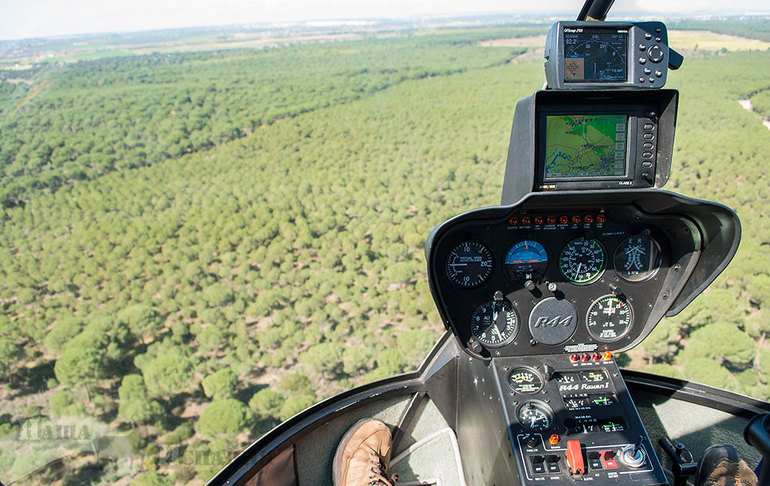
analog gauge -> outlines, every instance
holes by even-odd
[[[559,257],[559,267],[562,275],[571,282],[579,284],[587,284],[593,282],[601,276],[605,268],[606,259],[604,249],[598,241],[581,237],[571,241],[563,248]]]
[[[517,315],[510,302],[505,300],[499,301],[492,300],[484,303],[478,306],[473,312],[471,319],[470,325],[472,336],[484,346],[490,348],[496,348],[501,347],[511,342],[516,336],[519,327]]]
[[[508,381],[510,386],[515,392],[529,394],[539,392],[543,387],[543,378],[534,369],[526,367],[512,369],[508,377]]]
[[[481,243],[477,242],[464,242],[455,246],[449,253],[447,258],[446,269],[447,274],[451,281],[462,287],[469,288],[478,286],[482,284],[488,279],[492,272],[493,266],[493,258],[489,249]]]
[[[589,334],[598,341],[607,342],[613,342],[622,338],[630,331],[633,321],[633,313],[631,305],[624,300],[613,295],[603,297],[594,302],[589,308],[586,321]]]
[[[652,278],[661,267],[662,258],[660,247],[656,241],[650,237],[648,230],[639,235],[630,237],[625,240],[619,245],[614,254],[614,267],[619,277],[630,282],[640,282]]]
[[[548,263],[548,255],[543,245],[537,241],[527,240],[522,240],[513,245],[507,253],[505,259],[505,272],[513,281],[534,280],[540,280],[545,273]]]
[[[542,432],[550,428],[552,424],[552,413],[547,405],[539,402],[531,401],[522,405],[519,409],[517,416],[519,421],[522,426],[534,432]]]

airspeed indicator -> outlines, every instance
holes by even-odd
[[[581,237],[568,242],[562,250],[559,257],[559,267],[562,274],[565,277],[571,282],[578,284],[587,284],[592,282],[599,278],[604,271],[606,262],[605,253],[603,248],[600,243],[595,240]]]

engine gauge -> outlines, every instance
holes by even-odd
[[[514,244],[507,252],[504,266],[505,272],[512,281],[535,280],[541,280],[548,266],[548,255],[546,250],[542,244],[536,241],[530,240],[523,240]]]
[[[613,295],[600,298],[591,305],[588,311],[586,321],[589,334],[598,341],[607,342],[614,342],[626,336],[630,330],[633,322],[633,311],[631,305],[626,301]]]
[[[549,407],[543,403],[535,401],[530,401],[525,403],[519,408],[517,416],[518,420],[522,426],[534,432],[542,432],[548,430],[551,426],[553,422],[553,415]]]
[[[594,281],[600,277],[604,271],[606,264],[605,251],[598,241],[581,237],[568,242],[562,250],[559,257],[559,268],[563,276],[571,282],[578,284],[588,284]]]
[[[652,278],[661,267],[662,259],[660,247],[656,241],[650,237],[648,230],[639,235],[632,236],[623,241],[617,248],[614,254],[614,267],[619,277],[630,282],[640,282]]]
[[[508,383],[513,390],[518,393],[530,394],[539,392],[543,387],[543,379],[539,373],[533,369],[528,367],[520,367],[512,370],[508,377]]]
[[[478,286],[482,284],[488,279],[492,272],[493,268],[493,259],[492,254],[488,248],[482,243],[473,241],[467,241],[456,245],[449,253],[446,264],[446,269],[447,275],[451,281],[460,286],[466,288],[470,288]]]
[[[517,315],[510,302],[503,300],[500,301],[492,300],[479,305],[472,313],[470,325],[472,336],[484,346],[490,348],[498,348],[506,345],[512,341],[517,336],[519,325],[519,321]]]

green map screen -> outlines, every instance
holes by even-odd
[[[611,177],[621,177],[626,175],[626,160],[628,125],[628,116],[623,114],[593,114],[589,115],[546,115],[546,129],[544,167],[544,180],[580,178]]]

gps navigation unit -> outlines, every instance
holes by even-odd
[[[609,22],[561,21],[554,24],[548,31],[545,50],[545,67],[547,83],[550,89],[572,90],[581,89],[631,88],[661,88],[665,85],[669,60],[667,32],[664,24],[659,22]]]
[[[673,138],[676,121],[678,91],[665,89],[661,90],[597,90],[576,92],[565,90],[541,90],[517,103],[508,156],[503,194],[503,204],[512,204],[529,192],[588,190],[662,188],[668,180],[673,149]]]

